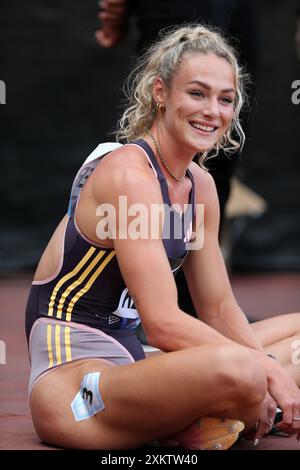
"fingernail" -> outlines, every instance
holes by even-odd
[[[258,444],[259,443],[259,439],[258,438],[254,440],[253,446],[256,447]]]

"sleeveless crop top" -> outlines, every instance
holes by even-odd
[[[78,229],[75,219],[75,213],[78,200],[81,190],[103,156],[109,153],[104,149],[108,146],[110,151],[121,146],[120,144],[100,144],[86,160],[76,176],[72,187],[68,211],[68,217],[64,237],[63,252],[59,272],[46,280],[33,282],[31,288],[26,309],[26,331],[28,340],[33,323],[39,318],[44,317],[82,324],[102,330],[113,336],[119,330],[129,330],[134,331],[140,322],[139,314],[122,277],[114,249],[105,248],[88,241]],[[163,244],[174,276],[183,263],[187,253],[186,244],[189,240],[193,220],[195,212],[195,194],[194,181],[191,172],[187,169],[187,174],[191,181],[192,185],[189,197],[188,209],[181,215],[175,211],[171,211],[169,234],[163,236]],[[149,162],[159,181],[164,205],[171,206],[166,179],[151,148],[144,140],[140,139],[132,143],[141,147],[145,152]],[[182,227],[182,237],[174,236],[174,228],[177,223]]]

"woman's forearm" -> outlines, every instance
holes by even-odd
[[[152,332],[146,332],[149,342],[154,346],[164,351],[173,351],[185,349],[191,347],[207,344],[216,344],[233,343],[233,341],[203,322],[185,313],[179,309],[176,309],[169,317],[169,321],[165,321],[160,324],[158,328],[153,328]]]
[[[222,343],[235,343],[263,352],[263,348],[255,336],[245,315],[237,304],[224,303],[222,308],[219,311],[209,315],[202,315],[200,319],[192,317],[178,308],[174,310],[173,314],[168,315],[168,319],[160,323],[159,327],[152,329],[152,332],[147,332],[150,343],[162,350],[167,351],[174,351],[205,344]]]
[[[261,351],[264,351],[262,346],[256,337],[243,311],[235,301],[230,301],[228,302],[224,302],[222,306],[212,314],[208,315],[203,315],[203,321],[224,336],[239,344]]]

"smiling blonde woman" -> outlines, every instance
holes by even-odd
[[[53,235],[38,265],[27,304],[26,325],[31,360],[30,403],[34,425],[42,441],[62,447],[84,449],[120,449],[136,447],[158,439],[165,445],[179,445],[193,449],[227,449],[235,441],[243,427],[250,430],[259,422],[255,437],[259,438],[271,428],[277,405],[284,411],[280,427],[289,433],[300,433],[300,370],[290,358],[291,343],[300,336],[300,315],[296,313],[263,321],[250,326],[233,295],[218,243],[219,206],[215,186],[207,171],[191,161],[197,153],[203,163],[209,151],[215,152],[222,147],[232,152],[243,144],[244,135],[239,122],[239,113],[243,104],[243,76],[232,49],[217,32],[196,24],[168,31],[145,53],[131,79],[128,91],[129,104],[120,122],[119,135],[127,144],[101,144],[86,161],[76,177],[72,188],[69,209]],[[119,210],[120,196],[125,197],[129,208],[140,203],[150,212],[152,205],[176,206],[168,237],[161,217],[159,237],[120,237],[118,219],[115,237],[98,237],[96,230],[99,219],[98,207],[107,204]],[[178,307],[174,275],[182,264],[199,318],[190,317]],[[161,350],[161,354],[146,358],[134,331],[141,321],[151,344]],[[204,230],[203,248],[188,252],[187,245],[200,230]],[[197,205],[204,205],[204,217],[195,217]],[[181,226],[181,237],[174,237],[177,227]],[[276,355],[276,361],[267,354]]]

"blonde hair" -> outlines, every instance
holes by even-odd
[[[234,49],[215,29],[198,24],[188,24],[183,26],[163,30],[160,34],[159,40],[146,50],[125,82],[124,90],[126,97],[126,108],[118,124],[117,139],[129,142],[143,136],[151,127],[156,116],[156,109],[152,94],[155,78],[160,77],[169,89],[172,84],[172,79],[182,61],[185,54],[195,54],[200,53],[205,54],[212,53],[224,59],[233,67],[236,92],[234,107],[234,114],[232,122],[226,132],[213,148],[200,155],[199,164],[202,165],[205,159],[215,156],[222,147],[226,152],[232,153],[243,147],[245,136],[239,120],[239,115],[246,97],[245,90],[245,84],[248,76],[244,73],[238,63]],[[214,149],[215,153],[208,158],[208,152]]]

